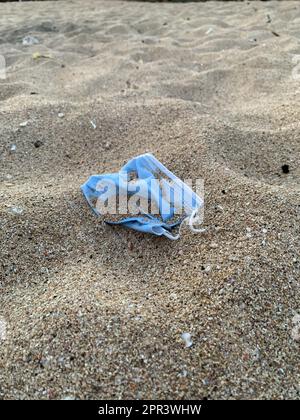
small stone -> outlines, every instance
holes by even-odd
[[[12,214],[17,215],[21,215],[23,213],[24,209],[20,207],[14,206],[12,207],[10,207],[8,211]]]
[[[187,370],[183,369],[178,375],[180,377],[185,378],[189,375],[188,374]]]
[[[43,142],[39,140],[35,141],[34,144],[35,148],[38,148],[42,146],[43,144]]]
[[[294,324],[294,328],[292,329],[292,333],[291,335],[293,340],[298,341],[296,342],[300,341],[300,315],[298,314],[296,314],[293,318],[292,323]]]
[[[30,46],[34,45],[39,44],[39,40],[36,37],[32,36],[28,35],[30,36],[25,36],[22,40],[22,45],[25,46]]]
[[[261,359],[261,355],[260,350],[259,348],[255,348],[251,353],[252,357],[254,361],[259,361]]]
[[[219,212],[223,212],[224,210],[224,208],[220,205],[216,205],[215,208],[216,211]]]
[[[289,165],[285,164],[283,165],[282,166],[282,171],[284,174],[288,174],[290,170],[289,169]]]
[[[48,367],[50,363],[50,359],[46,357],[44,358],[42,358],[39,362],[40,366],[44,368]]]
[[[191,334],[186,332],[185,332],[183,333],[182,333],[181,337],[184,342],[185,342],[185,346],[186,348],[190,348],[193,344],[193,342],[191,338]]]

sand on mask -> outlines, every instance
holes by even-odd
[[[163,236],[176,241],[180,236],[180,228],[186,222],[194,233],[202,232],[205,230],[194,228],[195,223],[200,221],[198,215],[204,204],[203,200],[186,184],[176,176],[151,154],[147,153],[134,158],[122,167],[120,171],[115,173],[91,176],[87,182],[81,187],[84,196],[96,215],[102,216],[107,224],[114,225],[121,225],[134,230],[159,236]]]

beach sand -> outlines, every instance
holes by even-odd
[[[6,3],[0,4],[0,54],[6,58],[6,79],[0,79],[0,318],[2,329],[0,344],[0,397],[28,399],[165,398],[184,399],[300,399],[299,331],[300,217],[300,124],[300,2],[187,3],[183,4],[72,0],[74,1]],[[205,183],[205,234],[194,234],[186,229],[179,241],[171,241],[107,225],[93,215],[79,189],[91,174],[117,171],[129,158],[150,151],[180,178],[203,178]],[[35,36],[40,44],[24,47],[21,40],[28,35]],[[185,332],[191,333],[193,345],[187,349],[180,335]],[[283,173],[282,165],[289,165],[289,173]]]

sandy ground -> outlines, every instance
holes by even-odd
[[[0,80],[0,319],[2,327],[0,346],[0,398],[72,399],[117,398],[300,399],[299,321],[300,307],[299,279],[300,267],[299,243],[300,73],[300,6],[299,2],[162,4],[108,1],[74,1],[0,4],[0,54],[6,58],[8,78]],[[107,226],[92,214],[78,189],[90,174],[117,171],[129,158],[149,150],[181,178],[205,179],[205,234],[195,235],[188,231],[176,242]],[[36,46],[22,46],[22,37],[33,35],[40,41]],[[192,334],[193,346],[186,349],[181,336],[184,331]],[[283,174],[282,165],[289,165],[289,173]]]

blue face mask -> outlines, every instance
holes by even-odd
[[[116,173],[91,176],[81,189],[86,199],[96,215],[103,216],[106,223],[112,225],[121,225],[142,232],[149,233],[159,236],[165,236],[172,240],[179,239],[180,231],[175,236],[171,231],[187,222],[193,232],[203,232],[203,229],[195,229],[193,225],[198,219],[197,214],[203,206],[203,200],[193,192],[191,188],[179,179],[151,154],[143,154],[131,160]]]

